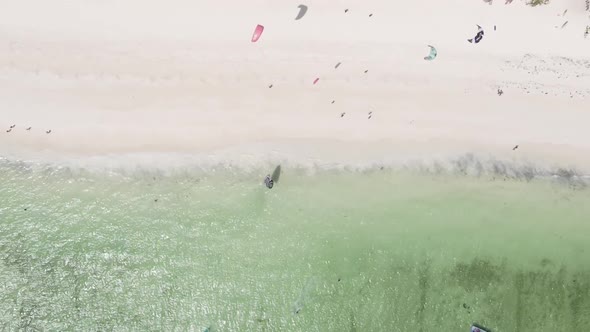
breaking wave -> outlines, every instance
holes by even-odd
[[[248,176],[264,176],[278,165],[291,172],[309,175],[321,174],[325,172],[369,173],[374,172],[407,172],[430,175],[441,175],[464,176],[491,179],[515,180],[519,181],[548,180],[557,181],[571,186],[576,189],[586,188],[590,183],[590,174],[583,173],[573,167],[557,166],[545,166],[524,162],[504,160],[469,153],[458,156],[443,158],[396,160],[344,164],[340,163],[326,163],[310,161],[305,162],[283,159],[238,160],[198,159],[187,156],[176,158],[167,155],[131,156],[112,159],[91,158],[84,160],[57,162],[48,162],[17,160],[0,157],[0,168],[24,173],[31,172],[56,175],[77,176],[102,175],[129,177],[161,176],[179,177],[202,176],[218,172]]]

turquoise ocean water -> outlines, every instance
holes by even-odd
[[[0,166],[0,329],[7,331],[217,331],[467,331],[474,321],[497,331],[590,331],[590,189],[579,183],[550,179],[528,181],[497,176],[479,177],[383,170],[359,172],[322,171],[312,174],[284,167],[279,183],[270,191],[262,185],[263,172],[181,172],[165,175],[155,172],[85,172],[4,162]]]

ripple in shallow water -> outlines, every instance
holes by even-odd
[[[257,177],[228,173],[192,178],[188,173],[172,176],[100,174],[2,166],[0,198],[0,319],[5,329],[84,330],[192,330],[196,331],[291,330],[327,331],[370,330],[466,330],[473,320],[497,330],[512,330],[532,324],[540,331],[573,330],[590,326],[589,265],[586,258],[589,247],[590,196],[587,190],[575,190],[543,181],[515,182],[443,175],[430,176],[378,171],[365,173],[327,172],[315,177],[284,170],[279,186],[267,191]]]

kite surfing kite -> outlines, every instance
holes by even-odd
[[[251,41],[254,42],[258,41],[264,29],[264,26],[260,25],[257,25],[253,34],[252,37]]]
[[[424,57],[424,60],[430,61],[435,59],[437,56],[437,51],[435,47],[430,45],[427,46],[430,48],[430,52],[429,55]]]
[[[295,19],[295,20],[299,20],[300,19],[306,14],[308,7],[305,5],[302,4],[298,6],[299,10],[300,10],[298,14]]]
[[[478,29],[478,31],[474,38],[470,39],[468,39],[468,42],[473,43],[479,43],[482,39],[484,35],[484,31],[481,26],[477,25]]]

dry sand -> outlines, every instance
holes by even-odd
[[[484,153],[501,158],[550,163],[590,170],[590,39],[584,39],[584,30],[590,20],[583,1],[553,1],[550,5],[532,8],[516,1],[509,5],[497,0],[491,5],[473,0],[425,1],[306,1],[309,10],[302,19],[296,20],[298,2],[265,0],[241,1],[61,1],[40,2],[26,0],[2,5],[0,21],[0,156],[21,159],[69,158],[161,153],[255,159],[265,155],[307,161],[344,163],[395,158]],[[477,32],[476,23],[485,29],[484,39],[477,45],[466,42]],[[439,56],[433,62],[423,61],[430,44],[437,47]],[[249,41],[257,23],[266,27],[258,43]],[[498,87],[504,90],[502,97],[495,94]]]

